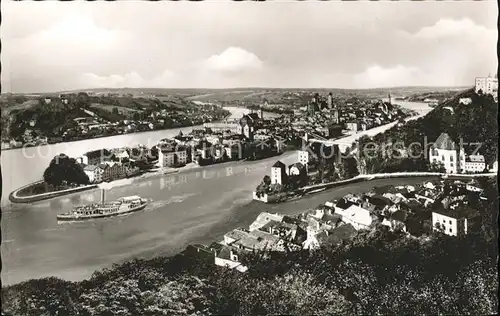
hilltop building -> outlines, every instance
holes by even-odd
[[[498,80],[497,76],[493,77],[487,76],[489,77],[477,77],[475,80],[475,92],[477,93],[481,90],[483,94],[487,94],[492,95],[496,98],[497,98],[498,90]]]

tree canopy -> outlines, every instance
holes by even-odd
[[[71,184],[89,184],[89,179],[83,170],[83,168],[78,164],[74,158],[71,158],[64,154],[59,154],[52,159],[48,167],[44,172],[43,177],[45,182],[51,185],[55,186],[59,186],[64,183]]]

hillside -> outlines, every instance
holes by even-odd
[[[47,137],[49,141],[72,140],[111,135],[127,132],[190,126],[224,118],[229,113],[219,107],[211,106],[200,106],[180,96],[138,97],[127,95],[104,95],[96,96],[83,93],[41,97],[7,96],[2,99],[2,140],[8,141],[12,139],[20,141],[30,139],[26,137],[26,131],[32,137]],[[88,125],[76,123],[74,119],[90,118]],[[132,122],[136,125],[125,131],[125,126]],[[89,125],[93,125],[90,129]]]
[[[365,148],[368,143],[373,142],[380,144],[395,144],[399,142],[406,151],[413,158],[403,159],[397,157],[391,157],[393,147],[390,147],[390,151],[378,150],[376,158],[372,159],[365,153],[361,157],[367,165],[367,173],[380,172],[411,171],[428,170],[427,157],[430,144],[436,140],[442,132],[447,133],[457,144],[463,139],[465,151],[471,153],[478,147],[472,143],[481,143],[478,153],[484,155],[487,165],[491,164],[497,159],[498,145],[498,126],[497,119],[498,105],[494,101],[492,96],[484,95],[478,95],[472,90],[466,90],[457,94],[452,98],[440,104],[424,117],[407,123],[403,126],[396,126],[372,138],[364,137],[359,140],[359,148]],[[460,104],[460,98],[471,98],[472,104]]]
[[[50,315],[271,315],[432,315],[440,314],[457,315],[481,315],[494,314],[498,307],[497,228],[498,205],[496,179],[478,179],[489,200],[479,200],[477,207],[479,218],[465,237],[454,237],[438,234],[425,238],[412,238],[382,230],[359,234],[352,240],[338,246],[325,247],[315,252],[304,251],[285,253],[268,253],[266,257],[250,254],[241,261],[250,268],[246,274],[218,267],[213,264],[213,256],[203,257],[187,251],[174,257],[131,261],[94,274],[89,280],[75,283],[53,278],[32,280],[2,289],[2,310],[13,315],[33,316]]]

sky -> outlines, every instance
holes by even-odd
[[[277,1],[263,3],[210,1],[198,2],[62,2],[2,1],[1,52],[2,71],[1,76],[2,92],[50,92],[77,89],[102,88],[225,88],[248,87],[303,88],[368,88],[402,86],[472,86],[476,77],[496,74],[497,64],[496,48],[498,35],[496,26],[498,9],[496,1],[357,2]]]

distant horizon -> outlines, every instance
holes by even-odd
[[[313,90],[343,90],[348,91],[371,90],[383,90],[406,89],[464,89],[473,88],[474,84],[469,86],[396,86],[386,87],[364,88],[287,88],[265,87],[244,87],[222,88],[170,88],[128,87],[119,87],[107,88],[103,87],[95,88],[82,88],[69,90],[65,90],[46,92],[1,92],[1,94],[33,95],[55,94],[59,94],[81,92],[92,91],[90,92],[99,91],[108,91],[131,90],[143,91],[150,90],[163,90],[167,91],[180,90],[189,90],[212,91],[248,90],[300,90],[304,91]]]

